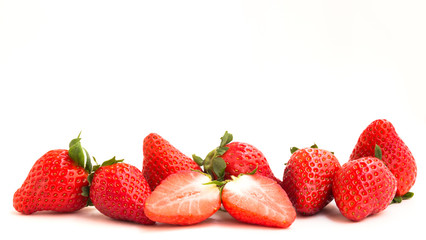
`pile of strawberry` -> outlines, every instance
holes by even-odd
[[[142,171],[136,167],[114,158],[98,164],[81,145],[80,135],[71,141],[68,150],[51,150],[36,161],[23,184],[14,194],[13,205],[16,210],[25,214],[47,210],[59,212],[72,212],[92,205],[103,214],[112,218],[146,224],[162,223],[180,225],[196,224],[208,218],[218,211],[221,207],[237,220],[243,222],[287,229],[295,220],[297,214],[308,215],[316,214],[334,199],[341,213],[350,220],[358,221],[385,209],[389,204],[410,198],[414,195],[409,191],[415,181],[417,173],[416,163],[409,149],[399,137],[389,121],[380,119],[373,122],[363,131],[351,155],[350,160],[341,166],[334,153],[319,148],[315,145],[304,149],[291,148],[292,155],[286,165],[282,181],[276,178],[262,152],[250,144],[232,141],[234,136],[226,132],[222,138],[219,146],[211,151],[204,159],[195,155],[189,158],[156,133],[151,133],[144,139],[143,146],[144,161]]]

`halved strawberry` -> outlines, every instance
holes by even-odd
[[[222,202],[224,207],[232,217],[240,221],[248,223],[274,227],[285,228],[289,227],[294,221],[296,217],[296,212],[286,193],[277,182],[267,177],[257,174],[255,175],[241,175],[238,177],[232,176],[233,180],[229,182],[223,187],[222,194]]]
[[[189,225],[198,223],[210,217],[219,209],[221,204],[220,197],[220,189],[214,184],[207,184],[212,181],[209,176],[200,172],[187,170],[189,171],[183,171],[170,175],[159,184],[146,200],[144,212],[147,217],[153,221],[170,224],[181,225]]]

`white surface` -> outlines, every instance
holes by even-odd
[[[259,237],[271,239],[320,237],[325,238],[332,234],[334,239],[346,235],[353,239],[372,235],[402,237],[419,230],[425,214],[424,139],[426,132],[426,70],[426,33],[424,29],[426,4],[422,1],[242,1],[0,1],[0,144],[2,152],[2,192],[1,203],[2,237],[11,235],[50,239],[58,232],[65,240],[81,236],[129,237],[156,239],[185,236],[191,239],[202,235],[208,238],[231,235],[237,237]],[[204,223],[190,227],[156,226],[149,227],[109,220],[91,207],[72,214],[42,213],[26,216],[16,213],[12,206],[13,193],[21,185],[33,163],[48,150],[67,147],[68,142],[82,130],[83,144],[99,161],[115,156],[142,168],[142,139],[151,132],[157,132],[187,155],[195,153],[203,156],[216,146],[225,130],[232,132],[235,140],[253,144],[264,153],[277,177],[281,178],[290,146],[309,146],[314,142],[323,148],[334,151],[342,164],[346,162],[362,130],[372,121],[379,118],[388,118],[418,160],[418,178],[414,187],[415,197],[399,205],[392,205],[382,213],[358,223],[349,222],[342,217],[333,202],[321,213],[312,217],[299,217],[288,230],[279,230],[237,223],[223,212]]]

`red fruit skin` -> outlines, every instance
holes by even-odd
[[[148,184],[144,178],[141,171],[132,165],[125,163],[116,163],[111,165],[101,167],[95,171],[90,189],[90,198],[94,206],[103,214],[114,219],[134,222],[147,225],[151,225],[155,223],[146,217],[144,213],[144,206],[146,199],[151,193],[151,191]]]
[[[335,174],[335,172],[341,168],[340,164],[334,154],[326,150],[314,148],[306,148],[295,151],[288,161],[284,172],[282,186],[288,195],[294,206],[298,212],[304,215],[312,215],[317,213],[333,200],[332,187],[333,178]]]
[[[362,133],[350,157],[350,160],[358,159],[362,157],[375,156],[374,150],[376,144],[379,145],[382,151],[382,161],[386,163],[387,166],[397,179],[398,183],[398,189],[395,196],[401,196],[407,193],[415,183],[417,172],[417,168],[415,160],[411,152],[396,132],[394,126],[388,121],[384,119],[374,120]]]
[[[84,169],[76,164],[68,155],[68,150],[58,149],[60,150],[52,150],[46,153],[35,162],[22,186],[16,191],[13,197],[13,205],[16,210],[24,214],[30,214],[39,211],[49,210],[59,212],[71,212],[79,210],[87,205],[88,198],[81,195],[83,187],[88,186],[87,178],[88,174]]]
[[[197,163],[190,158],[185,155],[173,146],[166,140],[156,133],[152,133],[145,137],[143,144],[143,151],[144,155],[143,166],[142,172],[150,187],[152,191],[166,178],[170,175],[177,172],[187,170],[198,170],[202,171],[200,167]]]
[[[281,181],[275,177],[265,157],[262,152],[255,147],[249,144],[240,142],[231,142],[225,146],[230,148],[221,156],[224,160],[226,164],[225,173],[225,179],[231,179],[231,176],[237,176],[242,173],[249,173],[253,171],[257,165],[257,170],[255,174],[258,174],[275,180],[276,182],[281,183]]]
[[[342,167],[335,175],[333,182],[333,193],[336,204],[343,215],[347,218],[353,221],[359,221],[370,215],[375,214],[386,209],[394,197],[397,190],[397,181],[394,176],[381,160],[374,157],[366,157],[347,162]]]

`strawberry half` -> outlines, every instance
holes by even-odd
[[[144,155],[142,172],[150,187],[152,191],[166,178],[170,175],[177,172],[187,170],[201,170],[201,168],[190,158],[185,155],[173,146],[166,140],[159,135],[154,133],[152,133],[145,137],[143,144],[143,153]]]
[[[243,174],[238,177],[232,177],[232,181],[227,182],[224,186],[222,192],[222,202],[224,207],[228,212],[232,216],[239,221],[248,223],[281,228],[287,228],[293,223],[296,217],[296,212],[286,193],[277,182],[267,177],[258,174],[252,175]]]
[[[211,184],[211,178],[207,175],[203,173],[195,171],[183,171],[171,175],[161,182],[147,199],[145,205],[145,213],[147,217],[153,221],[170,224],[181,225],[189,225],[201,222],[213,215],[219,209],[221,204],[220,197],[220,190],[215,184]]]

